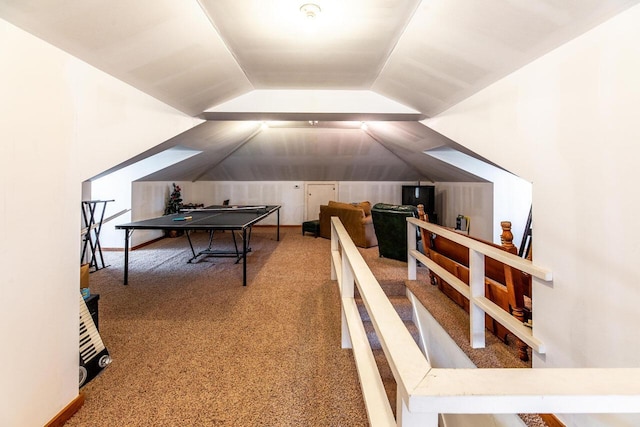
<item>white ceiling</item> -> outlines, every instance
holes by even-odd
[[[322,11],[316,19],[303,19],[298,8],[306,1],[278,0],[0,0],[0,17],[189,115],[204,117],[203,112],[252,91],[265,89],[368,90],[411,108],[423,117],[436,115],[506,75],[636,3],[640,0],[316,0]],[[160,145],[164,147],[178,144],[203,150],[201,154],[153,176],[157,179],[185,179],[179,174],[188,174],[191,179],[400,180],[420,178],[469,180],[475,178],[427,159],[421,152],[439,145],[457,145],[416,122],[393,121],[366,131],[335,129],[339,117],[332,115],[326,129],[324,122],[310,131],[302,126],[272,128],[245,141],[248,124],[240,121],[211,121]]]

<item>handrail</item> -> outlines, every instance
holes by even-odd
[[[409,250],[410,256],[418,260],[434,273],[441,278],[468,300],[502,325],[517,337],[539,354],[545,354],[546,348],[541,340],[533,336],[532,329],[523,325],[523,323],[508,313],[503,309],[485,297],[480,295],[472,296],[470,291],[470,287],[460,279],[443,268],[434,261],[415,249]],[[477,315],[475,319],[483,320],[485,318]],[[481,344],[483,340],[479,340]],[[482,343],[479,347],[483,347]]]
[[[640,368],[506,369],[448,369],[431,367],[393,308],[338,218],[331,219],[331,278],[339,283],[342,308],[342,344],[344,348],[352,348],[371,425],[388,427],[395,425],[406,427],[421,426],[438,426],[438,414],[579,413],[640,413]],[[397,421],[394,421],[364,329],[354,301],[354,288],[357,286],[397,383]],[[463,245],[470,247],[470,252],[478,252],[471,257],[471,274],[484,275],[484,262],[478,264],[477,255],[500,255],[480,246],[462,241]],[[416,248],[416,227],[423,223],[410,218],[407,229],[410,247]],[[551,278],[551,272],[533,265],[526,271],[538,278]],[[472,285],[470,293],[488,313],[493,309]],[[500,256],[500,260],[517,269],[521,260]],[[416,264],[416,251],[411,249],[408,261],[411,276],[411,263]]]
[[[466,247],[522,271],[526,272],[535,277],[545,281],[552,281],[552,272],[544,267],[537,266],[528,260],[495,247],[470,238],[465,235],[457,233],[441,226],[423,221],[416,218],[409,217],[406,221],[416,227],[420,227]]]
[[[398,386],[398,394],[408,396],[408,391],[418,386],[431,367],[373,275],[337,216],[331,218],[332,246],[332,272],[336,273],[332,278],[337,279],[341,291],[342,317],[347,324],[348,328],[343,327],[343,348],[349,348],[353,345],[356,362],[364,364],[367,370],[378,372],[377,367],[368,365],[367,359],[374,360],[368,354],[360,357],[355,352],[356,348],[355,341],[362,341],[362,335],[353,325],[363,325],[357,311],[351,310],[354,304],[354,283],[358,288],[360,295],[369,315],[383,350]],[[364,384],[367,379],[363,380],[360,365],[358,369],[360,376],[366,403],[370,401],[372,395],[380,395],[379,390],[366,390]],[[391,409],[384,394],[384,402],[377,401],[370,406],[367,404],[368,411],[373,411],[381,406]],[[384,390],[380,381],[379,386]],[[370,416],[370,422],[374,418]]]
[[[640,368],[542,368],[520,369],[432,369],[417,388],[411,391],[409,407],[410,411],[463,414],[474,413],[640,413]]]
[[[523,325],[521,321],[507,313],[501,308],[485,297],[484,257],[487,256],[519,270],[524,271],[541,280],[549,281],[553,278],[550,270],[533,264],[530,260],[524,259],[500,249],[437,225],[416,218],[408,217],[407,222],[408,243],[409,265],[408,278],[415,280],[418,260],[469,300],[470,306],[470,339],[472,348],[483,348],[485,344],[485,313],[497,321],[536,352],[543,355],[547,350],[543,342],[534,336],[533,329]],[[416,234],[419,227],[469,248],[470,269],[469,286],[416,249]]]

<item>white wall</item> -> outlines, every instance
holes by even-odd
[[[176,163],[196,154],[200,151],[180,148],[181,149],[170,149],[128,166],[90,182],[92,200],[113,200],[104,206],[104,218],[107,219],[125,210],[129,211],[103,224],[100,235],[101,247],[106,248],[121,247],[124,240],[124,230],[115,230],[115,225],[132,221],[131,207],[133,200],[137,200],[132,197],[132,182],[140,178],[172,164]],[[146,201],[154,205],[158,203],[162,205],[159,214],[164,213],[164,204],[173,188],[169,183],[163,190],[164,197],[149,197]],[[145,212],[153,212],[152,207],[144,205],[139,211],[142,216],[138,219],[150,218]],[[99,205],[96,209],[101,215],[103,206]]]
[[[280,225],[297,225],[301,223],[299,219],[304,215],[304,186],[302,181],[204,181],[195,183],[196,187],[195,192],[205,204],[222,204],[223,200],[230,199],[230,205],[281,205],[280,220]],[[276,217],[272,215],[260,222],[260,225],[275,225],[277,221]]]
[[[206,204],[220,204],[222,200],[229,199],[231,204],[278,204],[282,205],[280,221],[284,225],[300,225],[304,220],[305,206],[304,181],[223,181],[215,182],[195,182],[194,193],[200,195],[197,199]],[[337,186],[338,201],[351,202],[369,201],[373,204],[381,202],[397,204],[401,204],[401,185],[413,185],[415,182],[376,182],[338,181]],[[275,218],[268,218],[260,224],[275,224]]]
[[[640,199],[637,187],[640,132],[638,109],[640,102],[640,24],[640,6],[635,6],[593,30],[545,56],[429,121],[429,126],[533,183],[533,256],[536,263],[551,269],[554,275],[553,284],[534,283],[534,332],[548,347],[547,356],[534,356],[534,367],[640,367],[640,342],[637,338],[637,303],[640,299],[640,273],[636,266],[640,253],[640,230],[629,221],[640,209]],[[569,426],[621,425],[640,425],[640,416],[562,416]]]
[[[0,325],[1,359],[0,368],[0,426],[43,426],[78,395],[78,301],[80,246],[80,208],[82,181],[193,126],[193,120],[5,22],[0,20],[0,136],[0,177],[3,189],[0,193],[0,224],[4,233],[0,242]]]
[[[183,203],[201,203],[207,205],[222,204],[224,200],[229,199],[231,205],[253,205],[272,204],[281,205],[280,220],[280,225],[299,225],[304,211],[304,187],[302,182],[287,181],[281,182],[259,181],[238,182],[232,181],[222,181],[218,182],[208,181],[191,182],[175,181],[180,186]],[[132,220],[134,221],[156,217],[163,214],[166,200],[172,187],[172,182],[148,182],[142,181],[132,183]],[[162,236],[162,231],[147,231],[137,230],[132,235],[131,245],[135,246]],[[260,225],[275,225],[278,217],[271,215],[260,223]],[[124,243],[122,234],[122,240],[115,241],[113,247],[122,248]]]
[[[202,203],[206,205],[220,204],[228,198],[231,205],[281,204],[280,225],[300,225],[304,220],[305,204],[304,181],[200,181],[195,183],[189,182],[175,182],[181,186],[184,203]],[[338,200],[345,202],[369,201],[373,204],[380,203],[401,204],[401,185],[414,185],[416,182],[364,182],[342,181],[338,183]],[[132,182],[132,221],[156,217],[163,214],[165,201],[169,193],[172,182],[143,182]],[[131,243],[134,246],[147,242],[163,235],[160,231],[138,231],[133,232]],[[122,248],[124,244],[124,236],[122,231],[114,231],[116,238],[109,241],[109,248]],[[278,219],[272,215],[262,221],[259,225],[275,225]],[[105,226],[107,230],[124,221],[115,220],[110,226]]]
[[[280,219],[281,225],[300,225],[304,220],[304,181],[213,181],[185,182],[176,182],[182,189],[184,203],[220,204],[228,198],[232,205],[273,204],[281,204]],[[454,227],[456,214],[463,213],[472,218],[471,234],[487,240],[493,240],[494,223],[493,218],[493,185],[489,183],[436,183],[436,205],[440,219],[446,219],[442,225]],[[341,181],[337,183],[338,191],[338,201],[347,202],[369,201],[374,205],[378,203],[401,204],[402,195],[401,191],[402,185],[416,185],[416,182],[369,182]],[[165,203],[171,189],[171,182],[141,182],[132,182],[131,201],[131,220],[135,221],[163,215]],[[104,226],[102,234],[111,232],[115,237],[108,240],[108,247],[105,239],[101,239],[105,248],[124,248],[124,231],[114,229],[114,225],[129,221],[120,218]],[[136,246],[162,236],[162,231],[147,231],[137,230],[132,235],[131,245]],[[275,216],[269,216],[259,225],[275,225],[277,220]]]
[[[131,209],[131,221],[137,221],[157,217],[163,215],[166,206],[166,202],[173,190],[173,182],[133,182],[131,185],[131,197],[130,201]],[[144,243],[163,236],[164,232],[161,230],[137,230],[132,233],[130,243],[131,247]],[[203,203],[194,195],[196,185],[189,181],[176,181],[175,184],[181,188],[181,196],[184,204],[193,203]],[[112,232],[116,235],[116,239],[109,242],[111,248],[123,248],[124,242],[124,230],[115,230]],[[111,228],[126,221],[115,221]]]
[[[453,149],[445,147],[440,147],[427,152],[427,154],[481,178],[493,184],[493,214],[491,238],[482,237],[500,245],[500,235],[502,234],[501,221],[511,221],[511,230],[514,236],[514,245],[519,246],[525,229],[532,203],[532,184],[512,174],[503,169],[472,157]],[[465,215],[465,210],[461,210],[457,212]],[[478,221],[472,218],[472,223]]]
[[[402,185],[417,185],[418,183],[414,181],[400,182],[372,182],[350,181],[340,181],[338,187],[338,201],[350,203],[353,202],[367,201],[371,202],[372,206],[378,203],[383,203],[399,205],[402,203]],[[423,185],[431,184],[422,182]]]
[[[469,235],[490,241],[495,241],[494,200],[494,187],[492,183],[468,183],[436,182],[435,187],[436,209],[439,225],[454,228],[456,224],[456,218],[458,214],[462,214],[470,218],[470,224]],[[498,225],[500,232],[498,236],[498,243],[502,228]]]
[[[185,203],[202,203],[206,205],[222,204],[224,200],[229,199],[232,205],[276,204],[281,206],[280,225],[300,225],[304,220],[305,205],[304,181],[175,181],[182,189],[182,197]],[[171,182],[157,181],[140,181],[131,183],[131,199],[126,204],[131,207],[131,212],[103,225],[100,241],[103,248],[124,248],[124,231],[114,229],[117,224],[156,217],[164,214],[164,206],[171,189]],[[372,205],[379,203],[401,204],[402,200],[402,185],[416,185],[414,181],[385,182],[339,181],[337,201],[350,202],[370,201]],[[475,213],[483,211],[482,215],[486,217],[485,204],[478,205],[478,193],[460,191],[455,200],[473,208],[464,210]],[[137,230],[132,235],[130,243],[132,247],[152,240],[162,236],[163,232]],[[103,192],[105,198],[129,198],[129,191],[123,192],[118,185],[116,193]],[[259,225],[275,225],[278,219],[272,215],[262,221]],[[478,225],[478,230],[484,229]]]

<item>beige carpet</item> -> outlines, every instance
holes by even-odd
[[[281,242],[275,241],[275,228],[254,228],[248,260],[248,286],[242,287],[242,266],[230,258],[207,258],[195,264],[185,264],[191,255],[185,238],[165,239],[130,254],[129,286],[122,286],[123,252],[104,252],[109,267],[90,275],[91,292],[100,294],[100,332],[114,362],[98,377],[82,389],[86,399],[84,405],[66,426],[364,426],[368,424],[351,351],[340,349],[340,313],[337,287],[330,279],[329,240],[301,235],[299,227],[281,229]],[[464,314],[430,285],[425,285],[422,297],[430,299],[435,316],[459,331],[451,333],[456,340],[464,341],[464,330],[448,319],[464,318]],[[378,258],[377,247],[360,251],[379,280],[404,281],[407,276],[406,263]],[[489,350],[500,345],[499,356],[491,356],[495,351],[482,351],[470,356],[478,366],[507,366],[518,363],[513,350],[489,340]],[[227,232],[215,235],[218,244],[231,248],[231,234]],[[192,234],[197,247],[206,247],[207,233]],[[425,268],[419,270],[420,282],[427,284]]]
[[[185,238],[167,239],[131,253],[129,286],[122,286],[122,252],[107,253],[109,267],[90,275],[91,292],[100,293],[100,333],[113,358],[113,363],[97,378],[82,389],[86,398],[84,406],[66,425],[77,426],[365,426],[367,421],[351,352],[340,349],[340,313],[336,286],[329,279],[329,240],[301,237],[299,228],[282,230],[280,242],[275,242],[275,228],[255,228],[251,242],[253,250],[248,257],[248,287],[242,287],[242,266],[230,258],[210,258],[195,264],[185,264],[190,255]],[[193,238],[201,248],[205,245],[206,233],[196,233]],[[216,234],[216,240],[231,243],[228,233]]]

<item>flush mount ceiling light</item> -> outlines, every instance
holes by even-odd
[[[321,12],[321,8],[316,4],[312,3],[306,3],[308,4],[303,4],[300,8],[301,13],[307,18],[310,19],[314,19]]]

